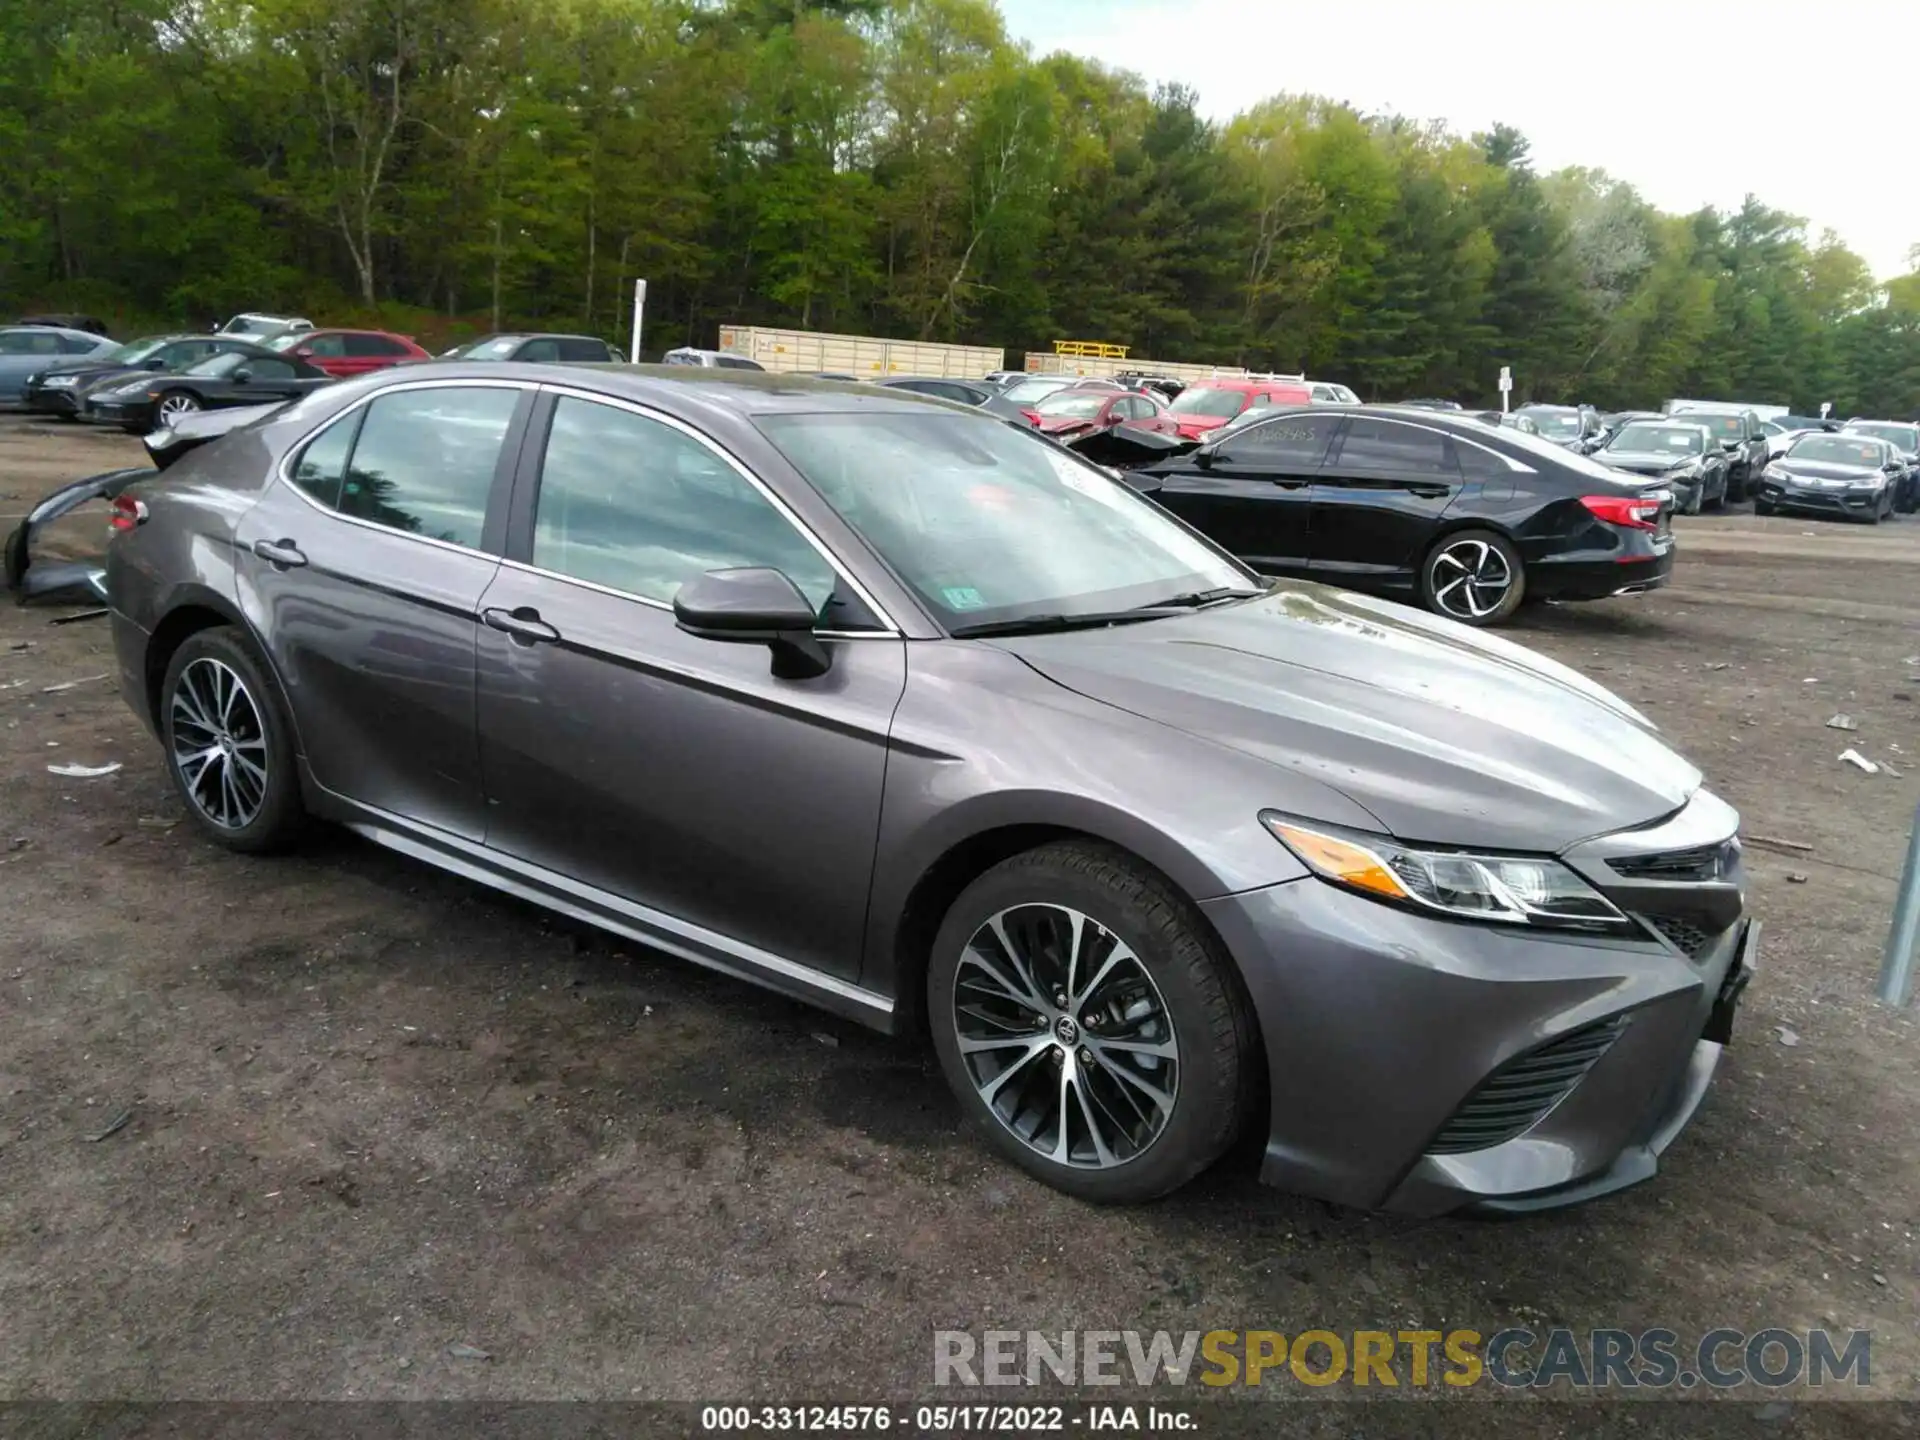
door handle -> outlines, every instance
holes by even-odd
[[[528,645],[558,641],[560,637],[559,631],[541,619],[537,610],[531,607],[519,607],[511,611],[494,607],[483,610],[481,618],[488,627],[504,633],[517,643]]]
[[[293,540],[284,538],[277,541],[257,540],[251,548],[254,555],[273,564],[276,568],[282,570],[304,566],[309,562]]]
[[[1450,493],[1448,486],[1423,486],[1415,485],[1407,487],[1410,493],[1416,497],[1426,499],[1443,498]]]
[[[1269,482],[1277,489],[1294,490],[1305,488],[1309,482],[1302,480],[1280,480]]]

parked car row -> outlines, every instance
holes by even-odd
[[[244,311],[205,332],[157,334],[118,344],[98,332],[45,323],[52,319],[90,320],[86,317],[32,317],[0,330],[0,400],[55,418],[113,425],[135,432],[201,410],[286,401],[322,383],[434,358],[411,337],[387,331],[319,326],[303,317]],[[620,358],[602,339],[572,334],[518,333],[486,336],[448,351],[446,357],[485,361],[610,362]]]

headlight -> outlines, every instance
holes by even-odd
[[[1667,474],[1667,478],[1689,479],[1697,477],[1701,471],[1700,463],[1696,460],[1689,460],[1672,467]]]
[[[50,375],[52,376],[39,377],[46,388],[71,388],[76,382],[76,377],[69,375]]]
[[[1763,471],[1763,477],[1778,482],[1785,483],[1793,478],[1789,472],[1779,466],[1769,464]]]
[[[1624,915],[1564,864],[1548,856],[1504,855],[1411,848],[1382,837],[1301,824],[1275,811],[1261,812],[1260,822],[1317,876],[1336,885],[1402,907],[1463,919],[1593,932],[1624,932],[1634,928]]]

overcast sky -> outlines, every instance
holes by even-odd
[[[1275,4],[1267,0],[998,0],[1012,33],[1042,53],[1062,49],[1159,81],[1178,81],[1196,88],[1205,115],[1221,121],[1277,92],[1313,92],[1376,111],[1444,121],[1464,135],[1503,120],[1526,134],[1541,172],[1572,164],[1601,167],[1665,210],[1734,209],[1747,193],[1810,221],[1813,239],[1830,226],[1884,279],[1907,271],[1906,252],[1920,240],[1920,13],[1911,0],[1828,0],[1790,5],[1781,0],[1599,0],[1487,3],[1483,0],[1345,0],[1341,3]]]

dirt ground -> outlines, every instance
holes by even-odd
[[[1872,1329],[1874,1392],[1920,1398],[1920,1074],[1914,1022],[1871,998],[1920,774],[1920,520],[1869,529],[1732,514],[1682,522],[1675,585],[1651,597],[1528,611],[1514,637],[1592,674],[1642,708],[1744,813],[1746,833],[1813,847],[1748,850],[1765,954],[1713,1094],[1649,1185],[1575,1211],[1514,1223],[1382,1219],[1272,1193],[1235,1162],[1169,1201],[1136,1210],[1094,1210],[1025,1181],[966,1138],[929,1054],[570,924],[339,833],[278,860],[237,859],[195,839],[148,739],[119,700],[103,621],[53,625],[58,610],[0,607],[0,1399],[882,1399],[929,1395],[933,1329],[1328,1329],[1539,1325]],[[130,440],[0,421],[0,534],[55,483],[141,459]],[[1787,1420],[1797,1433],[1896,1433],[1907,1407],[1838,1408],[1798,1394]],[[1634,1434],[1698,1433],[1681,1405],[1634,1406]],[[60,778],[49,763],[123,764],[104,779]],[[1835,759],[1849,745],[1894,768],[1871,776]],[[1346,1406],[1328,1433],[1378,1433]]]

